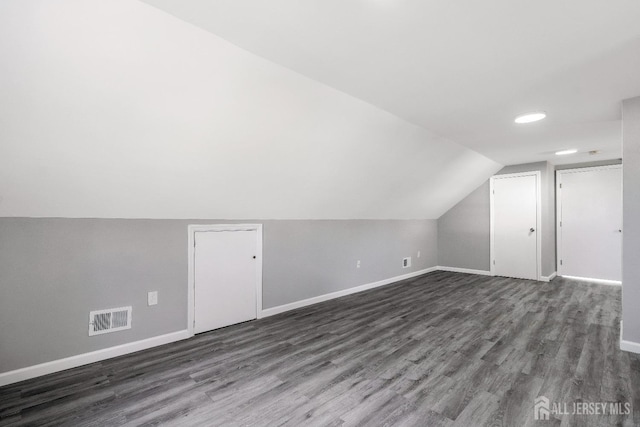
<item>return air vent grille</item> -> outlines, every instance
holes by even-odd
[[[91,311],[89,318],[89,336],[119,331],[131,328],[131,322],[132,306],[124,307],[103,310]]]

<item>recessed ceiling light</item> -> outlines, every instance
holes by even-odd
[[[515,118],[515,123],[522,124],[534,122],[544,119],[546,117],[546,113],[544,112],[531,112],[533,113],[528,113],[520,115]]]
[[[554,154],[558,155],[567,155],[577,153],[577,150],[575,149],[568,149],[570,150],[565,150],[559,151]]]

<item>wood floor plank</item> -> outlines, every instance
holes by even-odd
[[[269,317],[201,334],[191,339],[0,388],[0,426],[49,425],[92,426],[149,425],[212,426],[278,425],[297,426],[384,425],[419,426],[539,425],[533,418],[533,402],[539,395],[560,402],[611,401],[632,403],[634,413],[605,416],[556,415],[543,425],[640,425],[640,356],[619,351],[620,288],[557,278],[550,283],[447,272],[435,272],[394,284]]]

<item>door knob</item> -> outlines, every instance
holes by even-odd
[[[528,230],[532,233],[536,231],[535,230],[534,228],[530,228],[530,230]]]

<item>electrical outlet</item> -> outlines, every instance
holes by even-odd
[[[152,292],[148,292],[148,306],[158,305],[158,292],[156,291],[150,291]]]
[[[403,268],[407,268],[411,267],[411,257],[405,257],[407,258],[403,258],[402,267]]]
[[[361,261],[359,260],[357,260],[356,264],[356,268],[360,268],[361,266]]]

